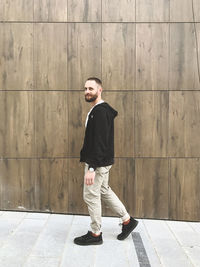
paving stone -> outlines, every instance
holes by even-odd
[[[191,246],[199,246],[200,244],[200,233],[197,233],[187,222],[169,221],[167,222],[167,226],[168,225],[178,241],[183,247],[186,246],[190,247]]]
[[[198,233],[200,233],[200,221],[199,223],[195,222],[188,222],[189,225]]]
[[[186,247],[184,248],[188,256],[195,267],[200,267],[200,246],[192,246],[190,247]]]
[[[46,219],[52,214],[46,213],[37,213],[33,212],[35,213],[27,213],[26,217],[24,218],[29,219]]]
[[[77,224],[73,224],[68,234],[61,262],[60,267],[75,267],[73,266],[80,267],[90,267],[95,266],[95,258],[96,250],[98,246],[80,246],[76,245],[73,241],[75,237],[83,235],[87,233],[87,231],[84,224],[82,225],[80,224],[77,228]]]
[[[27,261],[23,266],[24,267],[58,267],[59,265],[59,259],[55,258],[50,258],[38,257],[34,257],[30,256]]]
[[[139,223],[135,231],[139,232],[141,236],[146,252],[151,266],[154,267],[160,267],[162,266],[159,258],[154,246],[153,247],[152,241],[149,236],[144,224],[144,221],[146,221],[141,219],[140,218]]]
[[[161,262],[164,266],[169,266],[169,267],[173,266],[190,267],[194,267],[190,260],[181,247],[170,230],[169,229],[166,224],[166,222],[158,220],[145,220],[144,224],[147,229],[149,235],[150,235],[153,245],[154,245]]]
[[[6,241],[1,248],[0,253],[0,266],[4,266],[8,267],[12,266],[19,267],[17,266],[22,267],[23,264],[30,253],[34,244],[37,239],[40,232],[44,226],[44,221],[40,220],[36,221],[31,221],[31,219],[26,219],[28,220],[25,220],[19,225],[14,233],[8,237]]]
[[[20,223],[21,221],[21,219],[11,219],[13,220],[7,219],[2,219],[0,216],[0,246],[1,248],[6,241],[9,236],[12,235]]]
[[[200,223],[157,220],[139,220],[139,223],[133,234],[129,236],[126,240],[120,241],[116,239],[117,235],[121,232],[120,219],[115,217],[102,217],[103,244],[98,246],[78,246],[72,242],[74,238],[87,233],[90,228],[90,216],[85,216],[57,214],[1,211],[0,214],[0,266],[5,267],[77,267],[120,267],[124,266],[145,267],[169,267],[173,266],[190,267],[200,267]]]
[[[67,236],[70,228],[73,217],[74,216],[63,216],[51,215],[47,221],[45,227],[40,235],[34,248],[32,251],[30,256],[43,257],[47,258],[48,257],[52,257],[59,258],[62,254],[66,241]]]
[[[7,219],[5,218],[10,219],[22,219],[26,217],[27,213],[25,212],[17,212],[11,211],[7,211],[3,213],[1,217],[2,218]]]

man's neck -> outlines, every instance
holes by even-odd
[[[96,105],[96,104],[102,100],[101,98],[97,98],[95,101],[91,102],[92,106]]]

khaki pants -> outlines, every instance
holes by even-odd
[[[98,234],[100,233],[101,225],[101,198],[111,210],[124,221],[128,219],[130,217],[123,204],[109,186],[108,184],[109,178],[109,170],[111,169],[112,165],[108,165],[110,166],[102,167],[98,167],[95,172],[95,175],[94,184],[90,185],[87,185],[84,183],[83,197],[88,207],[89,214],[91,218],[91,228],[93,233]],[[86,162],[85,164],[85,173],[86,173],[88,169],[88,165]]]

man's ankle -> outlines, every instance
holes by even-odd
[[[123,221],[123,225],[127,225],[130,221],[131,217],[130,214],[128,220],[127,218]]]
[[[92,232],[92,236],[96,237],[100,236],[100,232],[99,234],[96,234]]]
[[[129,224],[130,220],[130,219],[127,220],[122,223],[125,225]]]

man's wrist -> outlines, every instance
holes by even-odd
[[[90,172],[94,172],[96,169],[96,167],[90,165],[89,164],[88,169]]]

